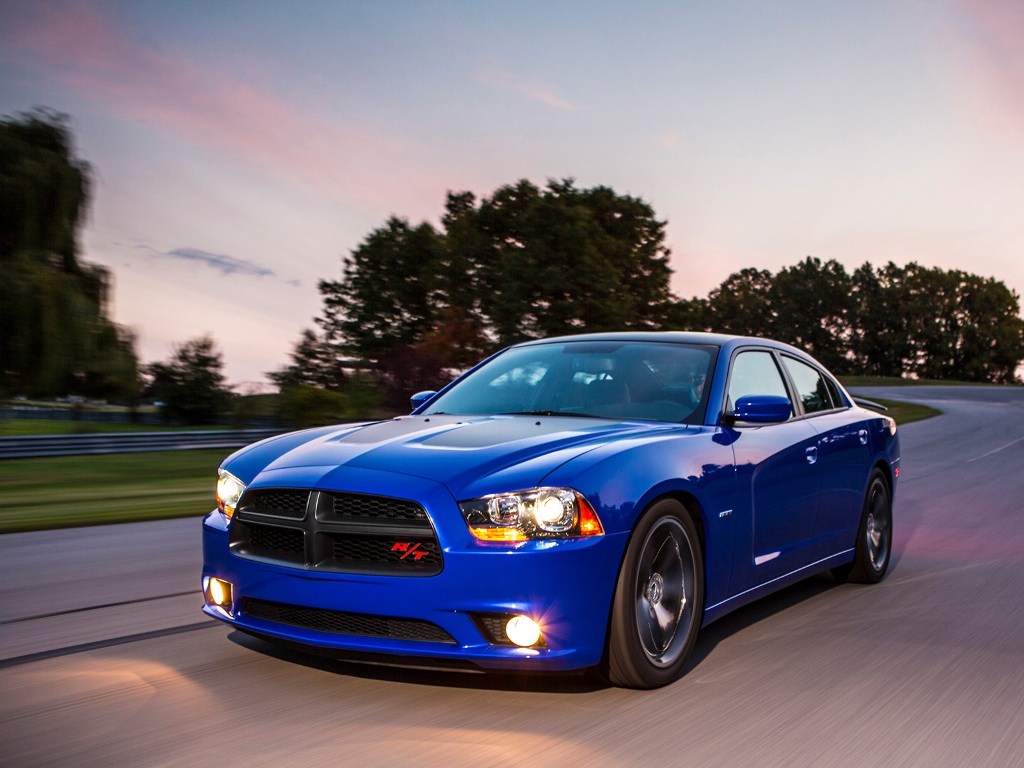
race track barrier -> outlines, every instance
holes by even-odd
[[[134,452],[201,449],[206,448],[237,448],[284,432],[279,429],[242,429],[236,430],[173,431],[88,434],[42,435],[11,437],[0,437],[0,459],[81,455],[92,455]]]

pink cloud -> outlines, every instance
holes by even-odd
[[[48,4],[18,5],[0,30],[0,44],[28,59],[30,63],[131,121],[147,124],[179,142],[222,152],[350,202],[391,210],[411,197],[420,202],[429,195],[436,207],[453,179],[440,179],[421,168],[413,171],[401,165],[401,157],[412,153],[408,141],[396,136],[383,136],[377,131],[306,113],[253,81],[245,81],[224,72],[205,70],[182,52],[145,46],[130,28],[80,0]],[[400,175],[401,185],[388,183]]]
[[[550,91],[539,87],[527,85],[520,85],[516,87],[519,92],[534,100],[555,108],[567,111],[575,111],[576,107],[570,103],[558,97]]]
[[[552,89],[533,83],[523,82],[517,77],[508,72],[494,69],[488,69],[477,74],[476,81],[484,86],[506,91],[514,91],[532,100],[563,111],[577,111],[578,107],[570,102],[558,96]]]
[[[986,103],[979,106],[986,120],[1008,129],[1016,139],[1024,134],[1024,4],[1013,0],[958,0],[965,26],[957,30],[957,37],[967,44],[975,69],[967,74],[970,88],[983,95]]]

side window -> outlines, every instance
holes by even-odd
[[[805,412],[809,414],[834,408],[829,389],[823,376],[814,368],[798,360],[783,355],[783,362],[793,381]]]
[[[834,408],[843,408],[848,407],[837,383],[833,379],[828,376],[824,376],[832,400]]]
[[[764,351],[742,351],[734,358],[729,380],[727,409],[731,410],[739,398],[751,395],[776,395],[789,397],[781,374],[771,353]]]

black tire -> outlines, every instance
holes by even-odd
[[[647,689],[666,685],[679,677],[693,649],[702,619],[705,593],[703,556],[696,526],[683,504],[671,499],[665,499],[654,504],[643,516],[632,535],[620,571],[612,606],[605,674],[609,682],[622,687]]]
[[[892,548],[892,509],[889,489],[884,477],[879,470],[875,469],[870,477],[856,543],[854,561],[848,575],[848,580],[855,583],[874,584],[882,580],[886,574],[891,560]]]

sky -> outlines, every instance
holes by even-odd
[[[69,114],[79,156],[93,167],[93,202],[82,240],[82,258],[108,266],[113,276],[113,317],[136,332],[142,361],[167,360],[177,343],[210,332],[223,352],[227,379],[240,391],[259,391],[321,309],[318,280],[339,278],[343,259],[391,215],[438,224],[448,190],[488,195],[506,183],[566,178],[643,198],[665,222],[677,296],[703,296],[745,266],[775,271],[812,256],[846,266],[911,262],[999,279],[1024,294],[1024,6],[1019,0],[747,0],[640,2],[480,2],[148,0],[0,0],[0,114],[12,116],[39,106]]]

